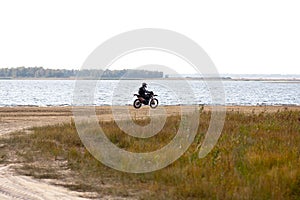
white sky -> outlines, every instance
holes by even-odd
[[[87,1],[61,0],[42,1],[24,0],[16,1],[0,1],[0,68],[7,67],[28,66],[43,66],[47,68],[72,68],[79,69],[89,54],[100,44],[111,37],[123,32],[141,28],[160,28],[169,29],[183,34],[195,41],[206,51],[214,62],[220,73],[267,73],[300,74],[300,1],[283,0],[279,1],[267,1],[259,0],[251,1],[231,0],[213,1],[196,1],[154,0],[150,1],[132,0]],[[137,55],[137,59],[142,57]]]

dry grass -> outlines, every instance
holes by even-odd
[[[218,143],[210,153],[203,159],[198,159],[197,145],[202,142],[209,123],[210,113],[206,112],[201,113],[200,126],[195,141],[184,155],[170,166],[155,172],[144,174],[129,174],[113,170],[103,165],[92,157],[86,150],[80,141],[73,123],[39,128],[33,128],[33,134],[15,134],[12,138],[2,139],[2,143],[9,144],[5,151],[15,151],[18,156],[18,160],[23,163],[22,173],[40,178],[50,178],[66,180],[64,185],[76,190],[98,192],[99,196],[106,195],[114,195],[126,197],[135,197],[141,199],[281,199],[300,199],[300,111],[281,111],[276,113],[250,113],[246,114],[235,112],[227,113],[225,125]],[[180,117],[174,116],[168,118],[164,129],[154,137],[147,139],[137,139],[123,133],[114,122],[100,122],[111,141],[120,147],[133,152],[145,152],[160,148],[166,144],[172,139],[180,121]],[[60,174],[60,168],[72,169],[67,175],[63,169]],[[64,165],[54,164],[52,163],[67,161]],[[147,121],[136,121],[140,124],[147,124]],[[57,173],[53,173],[53,169],[57,169]]]

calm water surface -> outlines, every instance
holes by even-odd
[[[0,106],[63,106],[74,105],[73,96],[74,94],[75,80],[0,80]],[[300,105],[300,82],[283,82],[277,81],[273,82],[263,81],[223,81],[225,96],[225,105]],[[159,101],[161,105],[196,104],[212,104],[210,92],[205,82],[197,80],[190,81],[178,80],[147,80],[149,90],[153,90],[158,96]],[[94,94],[93,105],[131,105],[134,99],[132,94],[136,93],[139,87],[143,81],[139,80],[124,80],[120,82],[117,80],[104,80],[98,81],[94,91],[87,89]],[[182,94],[187,96],[186,99],[178,98]],[[93,81],[86,80],[81,83],[89,83]],[[189,90],[185,89],[188,83]],[[193,98],[190,98],[190,93],[192,93]]]

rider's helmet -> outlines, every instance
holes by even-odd
[[[142,87],[147,87],[147,84],[146,83],[142,83]]]

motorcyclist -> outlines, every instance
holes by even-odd
[[[148,94],[152,93],[145,88],[147,88],[147,84],[146,83],[142,83],[142,87],[140,87],[138,92],[141,97],[143,97],[146,101],[146,103],[147,105],[150,98],[150,95]]]

